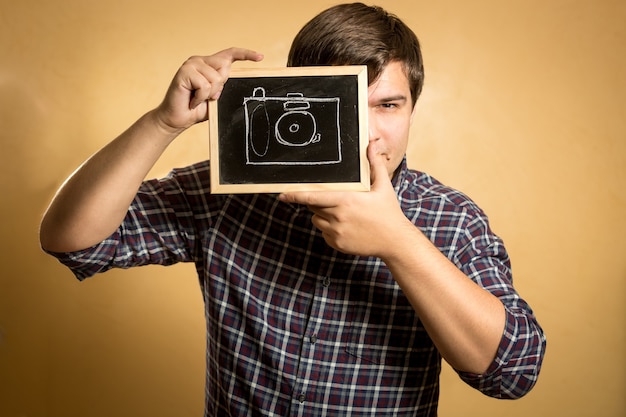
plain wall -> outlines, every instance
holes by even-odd
[[[265,52],[266,61],[255,66],[283,66],[292,37],[311,16],[335,2],[258,1],[68,0],[0,0],[0,190],[0,415],[8,417],[200,416],[203,408],[204,360],[204,325],[202,301],[192,264],[111,272],[81,283],[52,258],[41,252],[37,237],[39,220],[53,193],[79,164],[160,101],[175,71],[189,55],[211,53],[235,44]],[[424,170],[473,197],[490,216],[494,230],[504,238],[512,258],[516,287],[534,308],[548,336],[548,349],[539,383],[527,397],[517,401],[496,401],[465,386],[447,366],[442,375],[440,416],[625,416],[625,400],[626,156],[626,2],[605,0],[456,1],[382,0],[377,3],[400,15],[417,33],[423,46],[427,79],[413,128],[408,156],[411,167]],[[193,127],[174,143],[154,169],[153,176],[207,157],[209,128],[205,124]]]

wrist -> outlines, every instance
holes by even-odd
[[[187,129],[183,127],[174,127],[167,123],[162,115],[162,110],[158,108],[153,109],[146,113],[143,117],[149,125],[150,124],[155,130],[156,128],[158,137],[168,144],[170,143],[183,132]]]
[[[426,238],[416,226],[408,219],[405,216],[402,221],[398,223],[398,226],[390,230],[390,237],[382,247],[379,257],[388,265],[392,263],[402,262],[406,259],[407,253],[415,251],[420,244],[421,240]]]

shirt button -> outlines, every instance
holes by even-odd
[[[323,282],[323,286],[325,287],[329,287],[330,285],[330,281],[331,283],[330,277],[326,276],[325,278],[324,276]]]
[[[300,403],[304,403],[306,398],[304,394],[299,394],[297,398]]]
[[[317,339],[317,336],[315,335],[311,335],[309,338],[309,342],[312,344],[316,343]]]

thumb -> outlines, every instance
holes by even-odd
[[[385,155],[380,154],[375,150],[374,146],[370,143],[367,150],[367,154],[370,165],[370,177],[372,188],[376,188],[376,184],[378,184],[390,181],[389,174],[385,163],[386,159]]]

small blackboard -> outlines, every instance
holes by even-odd
[[[312,190],[351,190],[368,191],[370,186],[369,165],[366,153],[368,142],[367,111],[367,68],[363,66],[330,66],[326,67],[293,67],[274,69],[232,69],[219,99],[209,103],[210,157],[211,161],[211,193],[271,193]]]

